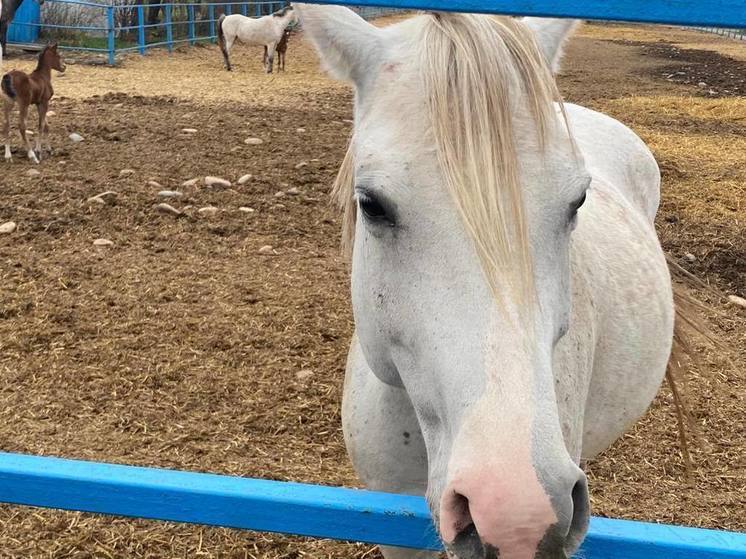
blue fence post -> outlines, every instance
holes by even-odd
[[[226,16],[232,14],[232,4],[229,3],[225,5],[225,9],[224,12]]]
[[[208,6],[209,31],[210,38],[213,43],[216,37],[215,18],[215,13],[214,4],[210,3]]]
[[[145,44],[145,29],[144,24],[145,20],[144,13],[144,9],[143,5],[137,5],[138,29],[138,39],[139,51],[141,55],[144,55],[146,51]]]
[[[188,36],[190,45],[194,45],[196,41],[195,22],[195,10],[193,4],[189,4],[187,7],[188,19]]]
[[[108,63],[113,66],[115,63],[115,40],[114,17],[114,5],[107,6],[107,39]]]
[[[165,24],[166,30],[166,39],[168,51],[171,52],[173,51],[173,39],[172,16],[172,4],[168,4],[164,5]]]
[[[244,16],[248,16],[248,4],[244,2],[240,4],[241,14]]]
[[[261,12],[261,5],[257,2],[255,2],[255,15],[258,17],[262,15]]]

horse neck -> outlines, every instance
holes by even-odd
[[[47,56],[42,56],[39,60],[36,68],[32,73],[34,76],[43,78],[47,81],[51,81],[51,67],[47,60]]]

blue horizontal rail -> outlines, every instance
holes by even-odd
[[[706,26],[732,28],[746,28],[746,1],[742,0],[354,0],[354,5],[363,6],[463,12],[488,13],[522,16],[555,17],[668,24],[691,26]],[[333,1],[322,0],[308,0],[312,3],[337,3]]]
[[[33,506],[237,528],[433,550],[441,549],[424,498],[351,489],[227,476],[6,453],[0,453],[0,502]],[[733,559],[746,557],[746,534],[594,517],[579,556],[588,559]]]

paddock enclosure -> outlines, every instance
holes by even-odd
[[[351,91],[321,74],[314,54],[298,33],[290,39],[286,74],[263,75],[260,49],[235,48],[235,72],[224,72],[217,46],[129,57],[115,69],[70,63],[64,77],[55,76],[50,135],[54,152],[31,177],[14,131],[14,160],[0,169],[0,222],[16,221],[18,230],[0,237],[0,446],[8,451],[338,485],[357,486],[344,450],[338,413],[344,365],[352,325],[346,264],[339,252],[340,219],[327,196],[351,129]],[[588,24],[572,39],[559,83],[567,99],[604,111],[632,127],[652,148],[663,171],[663,195],[657,226],[665,249],[688,270],[725,293],[746,296],[746,42],[670,27]],[[633,430],[588,467],[593,514],[735,530],[746,530],[746,405],[746,311],[699,288],[694,291],[714,309],[707,316],[724,348],[699,347],[701,362],[688,378],[686,395],[701,437],[693,440],[694,473],[687,483],[680,453],[671,394],[665,385],[651,410]],[[5,506],[0,507],[0,557],[263,557],[274,558],[377,557],[371,546]],[[232,187],[182,186],[183,181],[210,175],[229,179]],[[6,59],[3,67],[32,69],[32,59]],[[184,211],[178,218],[155,210],[161,201]],[[89,197],[114,190],[108,204],[88,202]],[[181,190],[182,198],[159,199],[161,190]],[[93,246],[100,237],[114,242],[112,246]],[[73,131],[85,139],[78,144],[67,139]],[[253,177],[241,186],[236,180],[247,173]]]

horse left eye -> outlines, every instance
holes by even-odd
[[[385,219],[387,215],[385,209],[378,200],[368,195],[361,195],[358,199],[359,206],[365,217],[373,221],[377,221]]]

